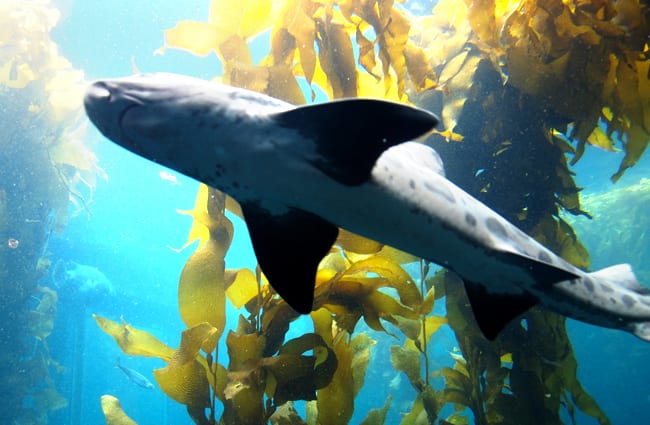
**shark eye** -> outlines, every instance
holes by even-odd
[[[106,83],[99,81],[101,82],[96,82],[91,85],[88,89],[86,96],[93,98],[96,100],[111,101],[111,92]]]

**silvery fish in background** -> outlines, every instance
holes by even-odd
[[[148,389],[153,389],[154,385],[146,378],[138,372],[130,368],[121,365],[118,357],[116,366],[128,377],[130,381],[141,387]]]

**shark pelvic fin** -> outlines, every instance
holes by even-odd
[[[305,211],[291,208],[281,215],[273,215],[256,203],[246,203],[241,205],[258,262],[272,287],[293,309],[302,314],[309,314],[312,309],[315,280],[318,264],[328,252],[338,236],[338,228],[332,224],[316,215]]]
[[[487,292],[484,286],[470,282],[465,281],[465,288],[478,326],[485,337],[489,340],[494,340],[505,327],[510,322],[538,303],[538,299],[533,296],[526,293],[518,294],[491,294]]]
[[[365,99],[347,99],[325,103],[303,106],[287,111],[277,113],[270,115],[280,126],[296,130],[315,144],[314,151],[304,158],[329,177],[344,185],[359,185],[367,181],[378,157],[388,148],[424,135],[434,128],[440,120],[433,114],[424,110],[397,103],[379,100]]]

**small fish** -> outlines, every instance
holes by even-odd
[[[123,366],[119,363],[119,358],[118,358],[116,366],[127,376],[130,381],[141,387],[148,389],[153,389],[154,385],[146,378],[138,372],[130,368]]]
[[[639,283],[629,265],[621,264],[588,274],[573,266],[444,177],[444,166],[435,149],[411,140],[431,132],[439,120],[427,111],[391,102],[366,99],[349,99],[297,107],[264,94],[175,74],[150,74],[95,82],[87,90],[84,101],[88,117],[107,138],[137,154],[221,190],[240,203],[260,267],[275,290],[294,310],[307,315],[312,309],[315,278],[318,265],[337,238],[339,227],[444,266],[462,277],[478,325],[486,337],[493,340],[507,324],[538,303],[558,313],[599,326],[625,330],[650,342],[650,290]]]

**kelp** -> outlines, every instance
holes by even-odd
[[[626,154],[612,180],[618,180],[626,169],[634,165],[643,153],[650,138],[650,114],[648,72],[649,65],[647,35],[650,31],[650,13],[647,6],[636,0],[609,2],[588,1],[580,2],[554,0],[548,1],[529,0],[518,2],[491,0],[467,0],[463,2],[441,1],[432,12],[437,18],[422,18],[423,36],[429,46],[426,50],[442,68],[439,75],[449,75],[468,50],[491,62],[492,68],[500,74],[503,83],[514,88],[523,96],[530,96],[539,109],[545,109],[561,116],[561,121],[546,120],[546,124],[565,134],[577,143],[572,163],[579,161],[588,143],[612,151],[620,144]],[[442,115],[460,116],[459,111],[449,110],[450,104],[446,101]],[[446,131],[453,131],[454,120],[446,119]],[[471,85],[464,78],[460,85],[465,88]],[[446,96],[459,97],[452,89]],[[467,23],[461,23],[462,17],[467,17]],[[451,99],[454,105],[459,101]]]
[[[138,424],[134,421],[124,412],[118,399],[111,395],[103,395],[101,398],[101,406],[107,425],[136,425]]]
[[[410,22],[403,11],[393,5],[393,0],[346,2],[302,0],[271,1],[267,0],[250,0],[246,2],[243,13],[241,6],[222,0],[211,1],[211,13],[208,22],[182,21],[175,28],[165,31],[165,48],[180,48],[199,55],[215,52],[225,66],[222,82],[262,92],[298,104],[306,102],[298,83],[298,78],[304,78],[310,85],[315,84],[331,98],[366,96],[382,97],[386,95],[397,100],[405,98],[405,86],[408,75],[415,90],[422,91],[434,87],[436,78],[421,48],[415,45],[409,37]],[[271,28],[271,44],[269,54],[258,63],[254,65],[247,41]],[[360,54],[355,56],[351,34]],[[311,99],[316,95],[312,86]],[[381,88],[371,81],[381,82]],[[357,69],[358,62],[364,70]]]
[[[50,412],[65,407],[67,402],[55,389],[53,375],[65,369],[50,356],[47,341],[56,324],[57,293],[52,289],[40,286],[38,282],[46,275],[51,262],[47,248],[50,235],[63,230],[70,215],[87,210],[97,177],[105,175],[97,164],[97,159],[84,141],[82,97],[85,84],[83,71],[76,69],[60,52],[50,35],[60,16],[59,11],[47,2],[28,0],[19,2],[0,2],[0,100],[3,112],[2,131],[0,135],[0,233],[4,237],[0,241],[0,310],[8,320],[0,329],[0,360],[4,366],[0,371],[0,398],[4,406],[13,406],[4,410],[3,421],[7,423],[46,423]]]

